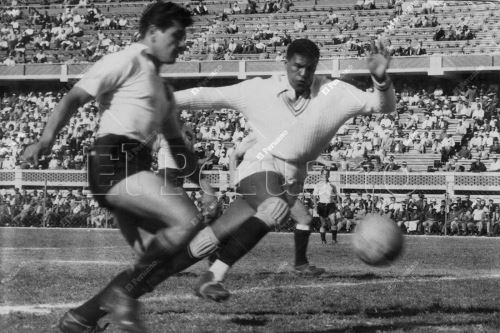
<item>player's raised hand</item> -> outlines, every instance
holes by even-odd
[[[196,137],[193,130],[188,126],[185,126],[185,124],[182,128],[182,134],[183,138],[186,143],[186,145],[190,150],[194,151],[194,146]]]
[[[36,167],[38,166],[38,162],[41,156],[46,154],[50,152],[51,145],[47,143],[41,142],[43,141],[39,141],[37,142],[32,144],[26,147],[21,157],[21,161],[22,160],[29,163],[34,165]]]
[[[386,48],[384,43],[380,37],[371,43],[371,53],[368,58],[368,68],[370,72],[375,78],[377,81],[381,82],[385,81],[386,77],[386,72],[389,67],[391,57],[389,52]]]

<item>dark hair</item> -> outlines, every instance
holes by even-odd
[[[158,0],[158,1],[147,6],[142,15],[139,22],[139,29],[140,37],[143,39],[149,26],[153,25],[163,30],[173,26],[175,20],[184,27],[192,25],[193,21],[190,12],[183,7],[171,2],[165,2]]]
[[[296,39],[288,46],[286,55],[286,59],[289,60],[296,54],[303,55],[301,56],[309,57],[315,60],[319,60],[320,55],[320,51],[318,47],[315,43],[310,40],[306,39]]]

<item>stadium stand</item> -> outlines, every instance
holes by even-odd
[[[430,9],[422,1],[404,2],[400,12],[384,3],[377,3],[377,9],[367,10],[354,10],[353,2],[344,0],[332,3],[325,1],[297,1],[286,11],[284,1],[274,2],[279,5],[274,9],[266,9],[265,3],[257,3],[257,13],[249,14],[248,9],[236,12],[232,9],[226,10],[227,2],[205,2],[208,14],[198,15],[188,37],[189,48],[180,60],[199,60],[280,59],[288,43],[294,38],[307,37],[322,45],[322,57],[326,59],[336,56],[363,56],[369,52],[372,40],[382,33],[390,39],[392,55],[455,54],[488,53],[498,51],[498,12],[490,10],[491,3],[479,1],[470,6],[460,1],[441,2]],[[137,19],[144,2],[120,3],[105,3],[93,2],[92,4],[71,6],[52,5],[46,6],[33,4],[2,9],[0,15],[2,25],[0,50],[2,62],[11,65],[17,63],[68,63],[94,61],[109,52],[115,52],[134,41]],[[187,4],[194,12],[198,5],[194,2]],[[463,11],[471,11],[468,17],[460,15]]]
[[[348,0],[242,1],[180,1],[195,14],[195,22],[188,32],[188,48],[176,64],[162,68],[163,76],[187,81],[178,84],[193,87],[191,78],[203,78],[205,84],[219,84],[254,76],[275,74],[281,71],[287,45],[295,38],[309,38],[321,45],[321,58],[317,73],[354,80],[357,86],[370,90],[362,75],[366,74],[364,57],[370,53],[373,40],[381,36],[388,40],[394,60],[391,67],[398,95],[397,113],[392,115],[355,118],[343,126],[319,161],[311,164],[306,190],[310,191],[319,178],[317,171],[326,167],[333,172],[330,180],[342,191],[343,207],[351,207],[346,194],[362,192],[365,200],[368,194],[388,197],[391,192],[399,204],[405,199],[405,189],[441,200],[448,193],[445,209],[451,215],[454,196],[461,196],[468,192],[480,195],[490,214],[495,208],[483,195],[499,203],[500,187],[497,174],[477,173],[500,171],[499,154],[498,89],[497,78],[487,73],[500,70],[499,40],[500,14],[489,1],[374,1],[375,9],[369,0],[355,8],[357,1]],[[0,84],[4,90],[0,105],[0,185],[3,189],[1,210],[10,212],[0,225],[61,226],[103,226],[110,223],[108,214],[79,192],[79,201],[68,194],[61,205],[55,188],[75,191],[86,187],[86,151],[93,142],[98,109],[93,102],[80,109],[60,135],[51,153],[40,165],[40,170],[34,170],[18,159],[23,147],[38,137],[48,115],[70,85],[64,84],[80,77],[89,65],[108,53],[119,51],[137,38],[135,26],[145,1],[15,1],[0,1]],[[181,118],[193,131],[197,140],[195,148],[213,184],[222,189],[230,188],[227,170],[232,149],[249,132],[244,118],[232,110],[182,110]],[[420,216],[416,232],[443,232],[442,226],[424,230],[424,216]],[[471,226],[460,224],[457,232],[466,233],[483,232],[477,225]],[[56,82],[49,88],[30,85],[27,80]],[[448,81],[438,79],[447,76],[460,83],[455,86],[442,88]],[[369,211],[359,205],[352,210]],[[434,204],[435,214],[439,213],[440,205]],[[194,184],[187,183],[187,187],[195,191]],[[415,79],[402,77],[409,72]],[[378,209],[383,212],[385,204],[380,204]]]

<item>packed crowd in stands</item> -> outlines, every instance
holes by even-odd
[[[42,12],[32,7],[29,17],[23,17],[18,9],[13,8],[0,9],[0,51],[6,51],[7,57],[2,61],[6,65],[14,65],[18,63],[61,63],[94,62],[98,60],[105,54],[117,52],[131,43],[133,38],[128,35],[123,35],[119,31],[131,28],[129,21],[126,17],[118,17],[114,15],[105,15],[100,12],[99,8],[93,5],[89,5],[85,14],[75,8],[66,7],[62,13],[50,16],[47,11]],[[86,29],[96,30],[96,38],[84,41],[83,37]],[[20,19],[24,20],[23,24],[18,23]],[[27,50],[34,50],[31,54]]]
[[[247,0],[243,2],[228,1],[228,6],[220,12],[210,12],[202,0],[194,6],[187,3],[186,7],[196,16],[212,15],[207,19],[206,26],[200,33],[188,36],[186,51],[179,56],[179,61],[253,59],[273,59],[277,61],[283,61],[283,49],[293,40],[296,33],[301,33],[301,37],[307,38],[308,25],[312,24],[331,35],[331,39],[317,40],[321,47],[340,44],[339,55],[354,56],[364,56],[370,53],[373,46],[373,40],[385,30],[391,31],[398,15],[412,15],[409,26],[413,28],[429,27],[435,29],[433,40],[441,41],[469,40],[475,38],[475,32],[471,29],[471,18],[463,17],[455,24],[441,24],[435,14],[435,2],[430,0],[423,1],[420,7],[410,12],[403,12],[404,0],[388,0],[384,7],[394,11],[392,16],[380,22],[381,26],[370,35],[372,40],[361,40],[354,32],[360,27],[357,12],[376,8],[374,0],[359,0],[348,19],[339,19],[343,14],[332,8],[317,18],[317,22],[307,22],[299,15],[292,24],[282,25],[259,20],[250,31],[246,26],[246,34],[242,34],[241,27],[248,24],[240,19],[240,14],[286,13],[294,9],[293,0],[277,0],[262,2]],[[135,17],[115,15],[111,12],[104,13],[91,1],[65,1],[60,13],[51,15],[41,7],[33,7],[28,10],[12,6],[0,8],[0,51],[5,55],[0,58],[0,63],[10,66],[20,63],[66,63],[95,62],[106,54],[116,52],[131,44],[138,36],[133,31],[137,23]],[[428,53],[423,40],[411,37],[402,45],[393,46],[389,37],[389,52],[394,56],[424,55]]]
[[[440,85],[426,89],[418,89],[413,85],[402,84],[397,87],[397,112],[389,115],[375,115],[353,118],[340,128],[319,161],[333,170],[386,171],[414,171],[404,160],[405,154],[434,154],[441,163],[440,171],[500,171],[500,163],[497,158],[500,153],[500,125],[498,121],[498,87],[494,85],[477,85],[472,83],[445,96]],[[39,137],[49,115],[58,101],[62,98],[63,92],[32,92],[4,93],[0,102],[0,169],[25,169],[31,166],[19,160],[20,154],[25,146]],[[250,132],[244,116],[232,110],[195,110],[182,110],[179,117],[195,136],[195,150],[205,170],[228,170],[231,153],[236,145]],[[80,108],[58,136],[50,154],[40,161],[39,168],[52,170],[69,169],[80,170],[86,168],[86,154],[95,139],[95,131],[98,124],[98,107],[94,101]],[[491,161],[487,167],[482,161]],[[473,163],[462,164],[473,159]]]
[[[352,232],[357,222],[369,213],[378,214],[389,217],[395,221],[404,233],[415,234],[433,234],[493,236],[500,234],[500,205],[480,196],[473,202],[468,195],[446,200],[429,199],[423,195],[408,194],[398,202],[394,195],[378,195],[358,192],[339,195],[335,197],[335,208],[330,215],[330,219],[340,232]],[[96,201],[80,189],[71,191],[65,190],[42,191],[38,190],[29,191],[16,189],[0,190],[0,226],[45,227],[67,227],[110,228],[116,227],[110,213],[97,205]],[[210,210],[203,210],[200,193],[196,191],[189,192],[190,197],[205,217],[207,222],[221,215],[235,197],[234,193],[229,193],[225,190],[221,190],[218,195],[217,205]],[[313,216],[313,231],[319,231],[320,223],[311,192],[306,191],[298,197]],[[293,231],[295,221],[291,220],[278,228],[279,231]]]
[[[415,234],[481,235],[493,236],[500,234],[500,205],[492,200],[480,196],[473,202],[468,195],[447,199],[443,196],[442,201],[435,198],[431,199],[422,194],[408,194],[398,201],[395,195],[378,195],[358,192],[359,193],[346,193],[341,196],[337,196],[334,211],[330,214],[330,219],[340,232],[352,232],[357,222],[369,213],[385,216],[395,221],[404,233]],[[313,202],[312,194],[307,192],[299,198],[309,210],[311,215],[316,218],[318,217]],[[318,220],[313,225],[318,226]]]
[[[77,227],[100,228],[116,227],[109,211],[100,207],[87,190],[80,189],[66,190],[31,190],[12,188],[10,189],[0,189],[0,226],[43,227]],[[207,220],[219,216],[228,206],[230,202],[234,199],[234,195],[229,195],[226,190],[221,190],[218,197],[218,204],[209,210],[202,210],[201,192],[197,191],[188,192],[190,197],[203,214]]]
[[[40,190],[34,190],[29,192],[25,189],[21,190],[16,188],[8,190],[2,190],[0,193],[0,226],[47,227],[88,227],[99,228],[112,226],[111,215],[104,209],[99,207],[96,201],[85,194],[81,189],[76,191],[58,190],[47,192]]]

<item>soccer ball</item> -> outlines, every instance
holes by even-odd
[[[352,242],[355,254],[364,262],[369,265],[378,266],[388,265],[399,256],[402,250],[404,241],[402,233],[397,224],[390,219],[379,215],[369,214],[362,219],[356,227]]]

